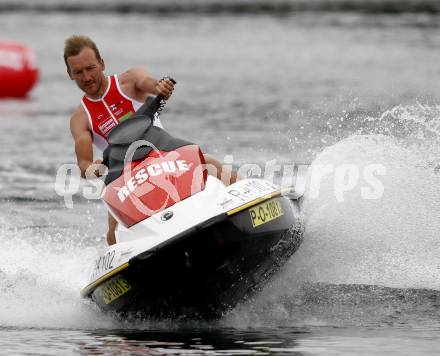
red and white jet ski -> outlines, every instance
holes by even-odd
[[[256,290],[291,257],[301,243],[304,229],[297,198],[285,196],[279,186],[261,179],[244,179],[226,187],[220,180],[206,173],[202,151],[196,144],[175,138],[162,129],[152,125],[154,114],[162,103],[160,97],[148,101],[140,108],[134,117],[118,125],[109,136],[109,146],[104,153],[104,162],[109,168],[102,200],[119,223],[116,233],[117,242],[96,260],[88,284],[80,291],[83,297],[92,299],[102,310],[156,317],[218,317]]]

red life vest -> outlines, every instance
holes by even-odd
[[[81,103],[88,117],[90,128],[93,134],[93,143],[103,152],[108,144],[108,136],[112,129],[122,122],[131,117],[134,113],[143,103],[129,97],[123,93],[116,75],[108,77],[108,86],[102,97],[98,99],[91,99],[85,96],[82,99]],[[162,127],[160,121],[157,116],[152,124]]]

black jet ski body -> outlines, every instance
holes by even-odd
[[[303,237],[304,227],[297,197],[293,197],[277,185],[262,179],[246,178],[228,186],[205,171],[203,154],[198,145],[173,137],[164,130],[151,124],[155,108],[151,103],[139,110],[135,117],[119,124],[109,136],[109,146],[104,154],[104,159],[109,168],[102,200],[119,223],[116,233],[117,242],[96,259],[89,281],[81,292],[83,297],[92,299],[102,310],[115,312],[121,315],[133,314],[151,317],[218,317],[260,289],[270,276],[280,269],[299,247]]]

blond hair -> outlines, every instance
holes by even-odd
[[[82,50],[87,47],[93,50],[97,59],[100,61],[102,60],[100,53],[95,43],[91,38],[87,36],[77,35],[73,35],[66,39],[65,43],[64,52],[64,60],[68,70],[70,73],[70,69],[67,60],[68,57],[75,56],[79,54]]]

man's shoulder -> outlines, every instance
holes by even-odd
[[[71,116],[71,120],[72,119],[79,117],[86,116],[86,113],[82,105],[78,105],[73,112]]]
[[[71,116],[70,123],[71,121],[71,125],[83,125],[85,122],[87,125],[88,121],[87,115],[82,105],[79,105],[74,111]]]
[[[118,78],[121,84],[130,82],[135,83],[138,79],[143,77],[147,74],[145,70],[143,68],[139,67],[133,67],[118,75]]]

